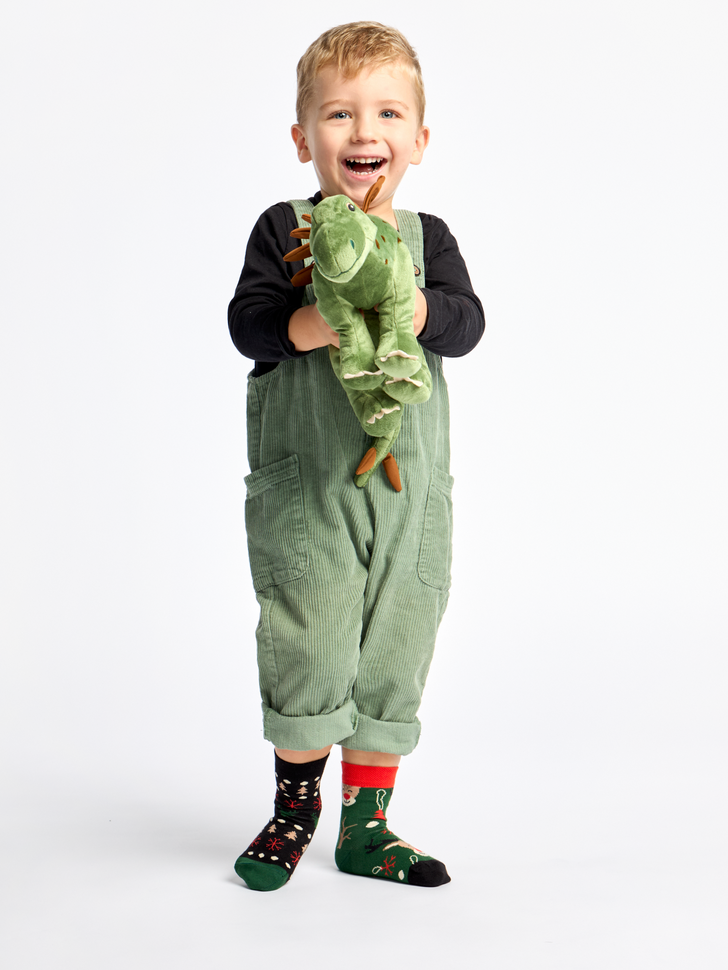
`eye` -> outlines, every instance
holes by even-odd
[[[386,109],[381,112],[381,116],[387,119],[392,119],[397,117],[397,113],[391,109]]]
[[[356,208],[354,204],[348,202],[347,207],[350,211],[354,212]]]
[[[332,118],[339,120],[344,120],[350,114],[346,111],[342,110],[336,112],[332,114]]]

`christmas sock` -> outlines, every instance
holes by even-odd
[[[273,817],[235,862],[235,870],[251,890],[270,891],[278,889],[288,881],[309,844],[317,825],[321,809],[320,782],[328,756],[316,761],[300,764],[287,762],[275,755],[276,792]]]
[[[397,768],[342,763],[343,777],[343,803],[340,833],[335,855],[335,862],[339,869],[348,873],[369,876],[422,886],[433,887],[450,882],[450,876],[442,863],[401,839],[389,829],[386,813],[392,794]]]

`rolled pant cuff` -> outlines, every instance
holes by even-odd
[[[376,720],[365,715],[359,713],[355,732],[339,742],[342,746],[356,750],[383,752],[393,754],[406,755],[412,752],[417,745],[421,730],[421,723],[417,718],[407,723]]]
[[[321,749],[329,745],[339,743],[341,738],[357,732],[359,717],[354,701],[350,699],[338,709],[326,714],[307,716],[294,716],[282,715],[263,704],[264,720],[264,737],[279,749],[304,751]]]

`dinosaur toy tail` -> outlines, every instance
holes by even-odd
[[[400,492],[402,488],[400,473],[395,459],[391,452],[388,452],[381,462],[388,479],[395,491]],[[377,462],[377,453],[375,447],[371,447],[366,453],[356,470],[356,475],[361,476],[370,471],[373,471]]]
[[[400,427],[398,426],[389,434],[375,439],[374,445],[368,449],[355,471],[355,483],[359,488],[364,487],[375,470],[381,463],[392,487],[399,493],[402,489],[401,480],[397,463],[390,449],[399,433]]]

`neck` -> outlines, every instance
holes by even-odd
[[[379,205],[375,204],[370,207],[367,214],[376,216],[391,225],[398,230],[398,226],[395,217],[392,203],[393,199],[390,197],[385,200]]]

